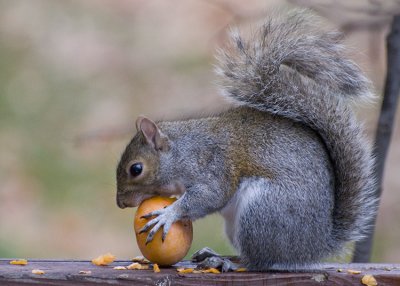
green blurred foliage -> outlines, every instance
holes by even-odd
[[[127,259],[140,254],[135,242],[132,224],[134,209],[120,210],[115,203],[115,166],[124,147],[134,132],[133,121],[140,114],[149,115],[157,119],[182,117],[191,114],[208,114],[225,107],[225,103],[218,97],[213,71],[213,51],[224,42],[226,25],[232,22],[232,15],[208,1],[89,0],[85,1],[15,0],[0,2],[0,257],[53,258],[90,258],[111,250],[118,258]],[[400,215],[396,208],[400,199],[398,195],[384,199],[384,211],[380,217],[374,260],[396,261],[400,255],[397,243],[400,233],[398,224],[393,228],[393,222]],[[201,247],[208,246],[223,254],[235,254],[224,235],[222,218],[215,214],[194,223],[194,240],[189,255]],[[257,15],[268,7],[281,2],[256,0],[247,1],[231,0],[231,4],[244,13]],[[374,79],[382,73],[382,65],[372,67]],[[255,16],[253,21],[246,21],[245,25],[250,26],[259,19]],[[399,181],[391,181],[390,186],[395,189]],[[391,157],[399,158],[398,152]]]
[[[145,27],[148,23],[136,10],[125,14],[124,7],[130,7],[130,3],[124,1],[117,3],[89,1],[85,3],[76,1],[20,1],[4,2],[0,2],[0,43],[0,146],[5,159],[0,165],[0,215],[0,257],[85,258],[110,250],[120,256],[128,258],[139,254],[135,242],[132,226],[133,210],[122,211],[117,208],[115,202],[115,167],[119,156],[132,133],[133,120],[141,110],[156,114],[165,107],[161,104],[154,105],[160,98],[165,101],[165,95],[151,95],[160,92],[160,87],[154,84],[154,79],[163,84],[171,80],[185,83],[181,97],[194,85],[204,84],[194,80],[186,82],[189,75],[195,78],[200,69],[210,69],[210,56],[208,52],[189,51],[178,56],[173,47],[162,50],[157,44],[162,45],[154,32],[160,27],[156,25]],[[200,247],[211,246],[222,252],[232,253],[222,232],[222,219],[213,217],[195,223],[195,237],[191,253]],[[112,132],[120,127],[127,132],[114,136]],[[132,7],[145,5],[142,1],[136,1]],[[169,105],[175,105],[177,99],[168,99]],[[176,110],[186,112],[183,106],[176,106]],[[137,22],[144,22],[138,27]]]

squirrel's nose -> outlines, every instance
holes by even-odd
[[[117,195],[116,202],[119,208],[123,209],[127,207],[123,201],[120,196]]]

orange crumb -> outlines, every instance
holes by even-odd
[[[349,269],[346,271],[351,274],[360,274],[361,272],[362,271]]]
[[[10,264],[13,265],[27,265],[28,263],[29,262],[25,259],[17,259],[19,260],[14,260],[10,261]]]
[[[115,256],[110,253],[106,253],[108,254],[101,255],[96,258],[92,259],[92,263],[95,265],[100,266],[104,266],[109,264],[113,262],[116,258]]]
[[[153,271],[156,273],[160,272],[160,268],[159,268],[158,264],[153,264]]]
[[[377,286],[378,284],[375,278],[371,275],[364,275],[361,280],[362,284],[369,286]]]
[[[201,272],[204,273],[212,273],[217,274],[221,273],[218,269],[214,268],[208,268],[210,269],[206,269]]]
[[[194,269],[192,268],[177,268],[177,271],[180,273],[184,274],[189,273],[193,273]]]
[[[149,266],[147,265],[142,265],[139,263],[134,262],[134,263],[131,264],[126,267],[127,269],[132,270],[145,270],[149,269]]]

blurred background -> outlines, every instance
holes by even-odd
[[[202,114],[219,110],[228,104],[219,98],[213,71],[214,51],[224,43],[228,26],[238,26],[245,31],[253,30],[271,8],[287,9],[294,6],[311,7],[324,18],[327,25],[343,31],[352,57],[366,72],[373,82],[379,98],[378,102],[358,109],[359,118],[366,122],[369,137],[373,140],[386,69],[385,38],[393,14],[400,11],[399,1],[338,1],[198,0],[89,0],[83,1],[23,0],[1,1],[0,3],[0,257],[89,259],[109,251],[121,259],[128,259],[140,254],[137,248],[132,226],[134,209],[118,209],[115,203],[115,168],[123,149],[135,132],[134,123],[137,115],[144,114],[154,119],[173,119],[192,114]],[[387,163],[383,197],[379,214],[373,253],[373,262],[400,262],[400,176],[400,128],[398,115]],[[194,223],[194,240],[190,254],[205,245],[225,254],[234,253],[223,233],[223,223],[219,215],[212,215]]]

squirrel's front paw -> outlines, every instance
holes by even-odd
[[[139,233],[142,233],[147,231],[151,228],[146,240],[146,244],[153,240],[154,236],[161,227],[163,227],[162,237],[162,241],[164,241],[169,230],[172,224],[179,219],[179,217],[173,207],[172,205],[162,209],[158,210],[148,213],[140,218],[149,218],[153,216],[157,216],[152,219],[141,229]]]

